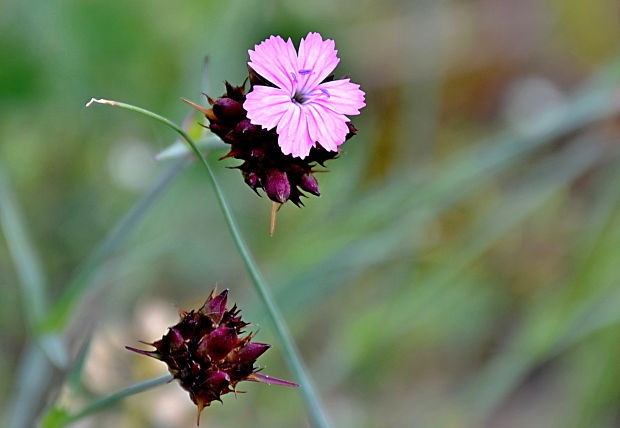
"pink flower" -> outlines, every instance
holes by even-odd
[[[249,51],[250,61],[249,66],[262,77],[272,83],[276,87],[255,85],[243,105],[252,124],[259,125],[268,130],[275,128],[278,135],[278,143],[283,153],[304,159],[316,143],[329,151],[337,151],[339,145],[343,143],[349,131],[347,115],[358,115],[359,109],[365,106],[365,93],[360,90],[360,86],[346,79],[322,82],[332,73],[339,61],[333,40],[323,40],[319,33],[310,33],[300,42],[298,54],[290,38],[285,42],[280,36],[272,36]]]

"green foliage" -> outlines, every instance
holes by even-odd
[[[65,409],[54,406],[51,406],[46,412],[42,418],[41,423],[42,428],[58,428],[66,426],[70,421],[70,416],[69,412]]]

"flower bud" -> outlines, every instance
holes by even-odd
[[[208,377],[206,381],[206,385],[215,391],[221,391],[225,389],[229,385],[230,381],[230,377],[226,372],[222,371],[215,371]]]
[[[254,191],[257,188],[260,182],[259,176],[255,173],[253,172],[249,172],[244,174],[244,180]]]
[[[261,355],[268,350],[272,346],[267,344],[255,342],[249,342],[242,348],[237,350],[232,356],[232,360],[241,364],[253,364],[256,360]]]
[[[238,345],[238,338],[235,330],[236,329],[224,326],[220,326],[202,339],[199,343],[197,353],[204,358],[208,356],[211,360],[221,360]]]
[[[313,195],[320,196],[320,192],[319,190],[318,183],[314,176],[310,174],[305,174],[301,177],[299,186],[301,189],[313,194]]]
[[[217,99],[213,107],[213,110],[216,116],[224,120],[233,120],[242,117],[245,113],[241,103],[230,98],[224,97]]]
[[[176,328],[171,328],[168,333],[167,338],[171,353],[183,349],[185,344],[184,339],[180,332]]]
[[[285,172],[278,170],[272,170],[268,172],[266,181],[265,190],[270,199],[276,202],[285,203],[289,199],[291,191],[290,183]]]
[[[214,323],[218,324],[221,320],[223,316],[226,311],[226,306],[228,293],[227,289],[215,297],[213,292],[200,310],[200,312],[210,318]]]
[[[250,120],[248,119],[243,119],[237,124],[235,128],[235,132],[240,133],[252,132],[258,130],[260,130],[260,126],[255,125],[251,124]]]

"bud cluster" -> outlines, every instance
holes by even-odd
[[[199,311],[180,312],[181,320],[175,325],[158,341],[151,343],[141,342],[155,347],[155,351],[147,351],[129,347],[125,347],[132,351],[158,359],[166,363],[170,372],[189,393],[191,399],[198,407],[198,418],[204,407],[209,406],[212,401],[221,401],[221,396],[230,392],[235,392],[236,385],[242,381],[251,381],[290,386],[297,386],[296,384],[261,374],[254,365],[257,358],[270,348],[270,345],[251,341],[252,333],[242,338],[243,330],[249,323],[244,322],[236,305],[230,309],[226,309],[228,289],[217,295],[214,290]]]
[[[222,159],[230,157],[244,161],[241,165],[234,167],[241,171],[246,184],[258,194],[258,189],[263,189],[270,199],[281,204],[289,200],[298,206],[303,205],[301,198],[305,192],[320,196],[318,183],[314,175],[316,164],[323,166],[326,161],[337,157],[338,151],[328,151],[318,145],[312,148],[308,156],[303,159],[283,154],[278,144],[278,136],[275,129],[267,130],[251,123],[243,106],[246,96],[245,85],[235,87],[226,81],[226,93],[217,99],[207,98],[211,108],[207,109],[190,103],[204,114],[209,121],[209,129],[232,147]],[[250,84],[272,85],[250,69]],[[346,139],[351,138],[356,132],[355,127],[348,121],[349,132]]]

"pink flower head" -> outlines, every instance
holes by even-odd
[[[304,159],[317,142],[327,151],[337,151],[349,132],[347,115],[358,115],[359,109],[365,106],[365,94],[357,84],[351,83],[349,79],[323,81],[332,73],[339,61],[333,40],[323,40],[319,33],[309,33],[301,42],[297,53],[290,37],[286,42],[279,36],[272,36],[249,51],[250,60],[249,65],[254,71],[276,87],[255,85],[243,105],[252,124],[259,125],[268,130],[275,128],[278,135],[278,143],[283,153]]]

